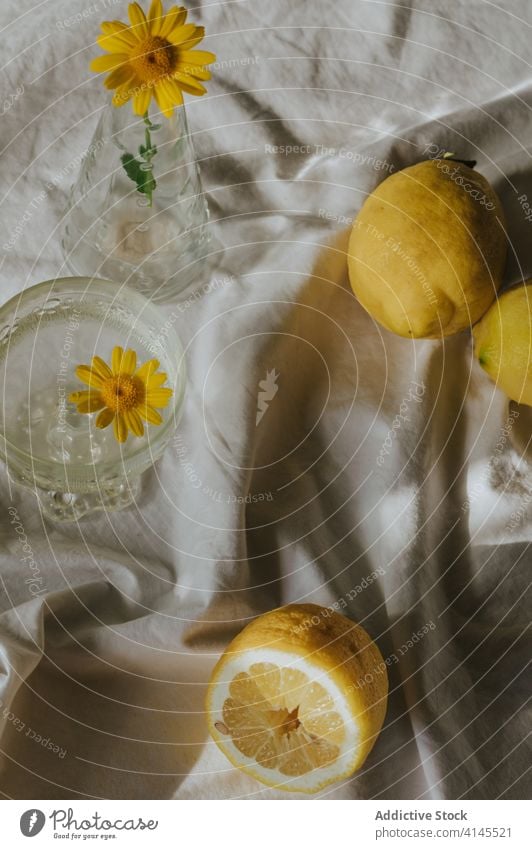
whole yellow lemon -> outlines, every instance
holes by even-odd
[[[437,338],[462,331],[478,321],[493,301],[501,284],[506,256],[506,241],[503,212],[499,199],[486,179],[465,164],[449,159],[426,161],[407,168],[387,178],[369,195],[353,225],[348,251],[349,278],[353,290],[363,307],[382,325],[401,336]]]
[[[498,386],[514,401],[532,406],[532,281],[528,281],[524,284],[515,287],[502,294],[473,329],[475,355],[482,367]]]

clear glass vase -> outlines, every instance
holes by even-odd
[[[151,299],[161,301],[170,299],[189,286],[200,276],[209,241],[208,209],[201,182],[184,106],[175,109],[171,119],[154,110],[142,118],[132,114],[131,108],[108,105],[103,112],[92,141],[84,158],[78,179],[72,188],[62,241],[67,266],[76,275],[92,275],[126,283]]]
[[[53,521],[75,521],[96,510],[116,511],[131,504],[139,493],[141,476],[162,454],[179,420],[185,389],[185,367],[183,350],[174,328],[161,329],[163,318],[161,310],[138,293],[116,283],[88,278],[66,278],[38,284],[16,296],[0,308],[0,379],[3,400],[0,405],[0,455],[12,480],[34,491],[39,498],[44,513]],[[101,429],[95,426],[96,414],[82,415],[68,400],[70,393],[84,388],[75,374],[76,365],[89,363],[95,354],[110,362],[112,350],[117,345],[135,350],[139,364],[156,357],[167,376],[167,385],[174,390],[171,402],[161,413],[163,421],[159,426],[147,425],[142,437],[129,436],[125,443],[116,442],[112,427]]]

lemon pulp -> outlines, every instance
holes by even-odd
[[[300,670],[280,667],[270,663],[257,663],[250,666],[249,673],[243,672],[237,674],[230,683],[229,694],[223,705],[223,723],[235,746],[242,754],[257,761],[265,769],[276,769],[285,776],[300,776],[310,771],[333,763],[337,760],[345,735],[344,723],[339,713],[335,710],[332,697],[322,685],[311,680]]]

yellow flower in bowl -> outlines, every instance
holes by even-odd
[[[104,428],[113,423],[114,435],[119,442],[125,442],[130,430],[136,437],[141,437],[144,433],[143,421],[155,425],[160,425],[163,420],[157,409],[165,408],[173,394],[173,390],[163,386],[167,379],[166,373],[157,371],[160,364],[157,359],[150,359],[137,369],[137,356],[134,350],[129,349],[125,351],[117,345],[112,352],[111,368],[100,356],[94,356],[91,361],[91,365],[77,365],[76,376],[90,388],[71,393],[68,400],[76,405],[78,413],[85,414],[99,412],[95,423],[98,428]]]

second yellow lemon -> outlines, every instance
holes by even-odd
[[[473,330],[475,354],[481,366],[502,390],[514,401],[532,406],[532,280],[525,284],[517,286],[505,292],[492,306]]]

